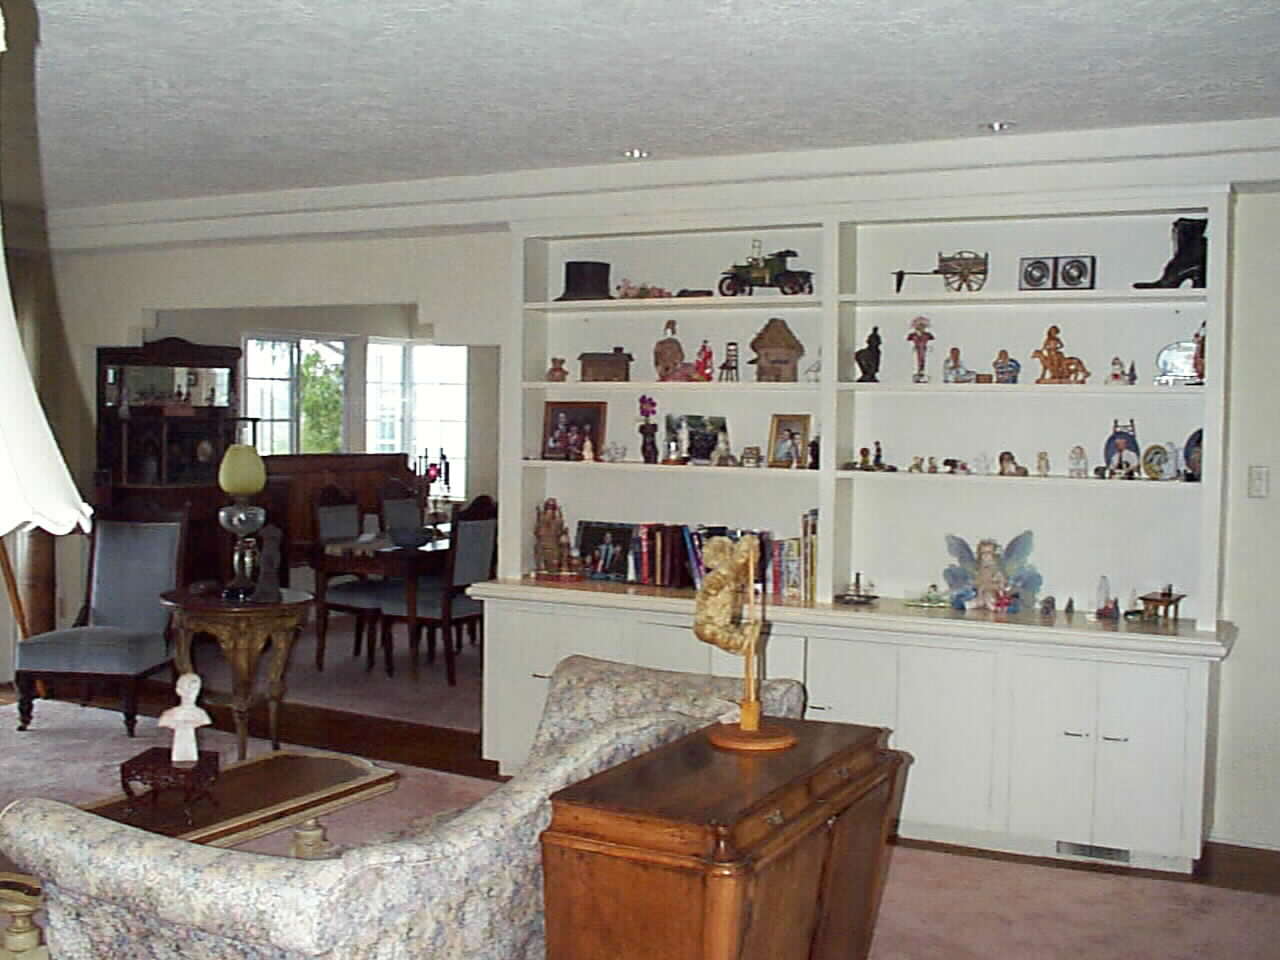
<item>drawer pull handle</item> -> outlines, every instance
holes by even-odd
[[[830,707],[812,704],[808,704],[808,710],[819,711],[826,711],[831,709]]]
[[[1107,742],[1121,742],[1121,743],[1130,741],[1128,737],[1117,737],[1103,736],[1103,740]]]
[[[531,678],[542,679],[550,679],[550,676],[546,674],[536,673],[536,672],[531,674]]]
[[[1076,738],[1088,738],[1089,734],[1082,732],[1078,732],[1067,730],[1062,731],[1065,736]]]
[[[780,826],[784,823],[785,819],[783,812],[779,809],[765,815],[764,820],[772,826]]]

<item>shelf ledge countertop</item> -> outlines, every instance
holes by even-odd
[[[1101,620],[1080,611],[1069,618],[1060,612],[1050,619],[1034,614],[1000,615],[984,611],[960,611],[940,607],[928,608],[909,606],[900,599],[882,598],[865,607],[823,603],[806,605],[771,602],[766,607],[766,619],[779,625],[864,630],[954,640],[1000,641],[1072,647],[1093,651],[1168,655],[1218,661],[1228,655],[1237,631],[1232,623],[1220,621],[1216,630],[1196,630],[1194,621]],[[605,610],[693,615],[693,591],[605,581],[552,581],[525,577],[517,579],[501,579],[472,585],[467,592],[476,599],[512,602],[570,604]]]

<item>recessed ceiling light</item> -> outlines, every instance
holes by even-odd
[[[1017,125],[1015,121],[1008,121],[996,120],[979,125],[981,130],[992,133],[1000,133],[1008,131]]]
[[[623,157],[627,159],[636,160],[647,159],[650,155],[649,151],[643,148],[633,147],[623,151]]]

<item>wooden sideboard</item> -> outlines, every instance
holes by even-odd
[[[906,775],[906,754],[886,748],[886,729],[814,721],[773,719],[798,735],[795,747],[773,752],[729,752],[712,746],[702,730],[554,793],[552,822],[542,836],[548,960],[857,960],[868,955],[889,859],[888,839]]]
[[[363,513],[377,513],[379,508],[378,491],[392,478],[413,486],[415,481],[405,453],[335,453],[331,454],[304,454],[270,455],[263,457],[269,479],[288,483],[284,498],[284,515],[273,519],[285,532],[286,555],[290,564],[308,563],[315,538],[312,504],[315,493],[324,486],[333,484],[355,495]]]

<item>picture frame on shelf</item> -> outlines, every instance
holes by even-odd
[[[585,442],[589,439],[593,453],[591,459],[597,459],[604,445],[608,402],[584,401],[545,401],[540,458],[548,460],[582,460]]]
[[[767,462],[769,467],[803,467],[807,462],[807,449],[810,435],[812,418],[810,414],[773,414],[771,418]]]
[[[578,551],[583,575],[588,579],[618,581],[626,581],[630,563],[634,525],[622,523],[594,521],[578,521]]]
[[[665,426],[665,442],[668,450],[675,449],[678,458],[686,462],[709,463],[713,453],[723,437],[726,448],[728,443],[728,429],[727,418],[720,416],[707,416],[699,414],[667,414]]]

